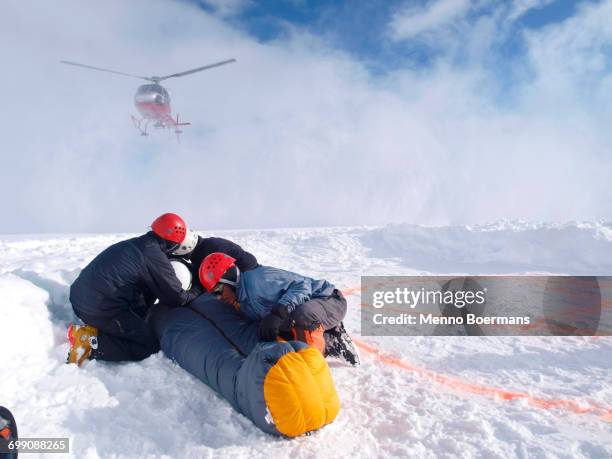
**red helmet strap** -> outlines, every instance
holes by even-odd
[[[234,266],[236,270],[236,280],[234,281],[221,277],[221,279],[219,279],[219,283],[221,283],[232,286],[233,287],[238,287],[240,279],[240,273],[241,275],[239,268],[233,264],[233,268]],[[232,267],[228,268],[229,269]]]

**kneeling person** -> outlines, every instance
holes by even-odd
[[[171,265],[169,255],[183,243],[188,230],[182,218],[175,214],[168,213],[160,216],[151,225],[152,230],[142,236],[119,242],[105,249],[85,267],[70,288],[70,299],[74,312],[86,325],[82,326],[71,324],[68,333],[71,347],[68,362],[80,365],[87,359],[114,361],[132,361],[141,360],[159,351],[159,344],[145,317],[156,298],[169,307],[185,306],[203,292],[202,287],[196,286],[188,291],[184,291]]]
[[[223,253],[212,253],[205,258],[199,268],[199,278],[204,288],[215,295],[222,301],[232,305],[242,313],[253,320],[260,320],[259,335],[262,340],[273,341],[278,337],[303,341],[316,347],[326,356],[341,357],[353,365],[359,365],[358,355],[342,323],[347,310],[347,303],[341,292],[326,280],[317,280],[295,273],[268,266],[259,266],[247,272],[241,272],[237,266],[233,257]]]

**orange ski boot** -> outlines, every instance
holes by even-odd
[[[68,328],[67,337],[70,343],[70,349],[67,360],[67,363],[75,363],[79,366],[90,357],[92,350],[97,349],[98,345],[97,337],[98,335],[98,331],[95,327],[87,325],[81,326],[72,323]]]

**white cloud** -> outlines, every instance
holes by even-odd
[[[394,15],[390,24],[391,33],[391,37],[397,40],[406,40],[427,32],[437,31],[460,19],[469,11],[470,5],[469,0],[435,0],[422,7],[410,5],[402,9]]]
[[[297,30],[286,40],[261,44],[209,14],[183,3],[161,1],[87,3],[66,0],[33,9],[24,1],[6,2],[0,21],[0,53],[6,70],[0,74],[4,108],[0,113],[0,180],[4,186],[2,232],[93,231],[143,231],[155,215],[165,211],[179,211],[198,228],[259,227],[388,223],[394,221],[425,223],[473,223],[502,218],[553,219],[609,218],[612,205],[609,118],[600,116],[610,99],[610,79],[603,74],[599,46],[607,43],[606,22],[610,3],[581,11],[576,20],[549,27],[528,41],[535,79],[526,79],[515,89],[520,103],[499,105],[490,94],[498,94],[496,83],[477,61],[459,70],[446,58],[427,71],[398,70],[385,77],[371,77],[358,61]],[[131,126],[132,98],[139,81],[60,65],[59,59],[69,59],[132,73],[167,74],[229,57],[238,58],[238,63],[167,82],[173,93],[173,110],[192,123],[177,146],[173,136],[160,132],[142,139]],[[491,25],[485,25],[465,37],[468,42],[493,34]],[[585,81],[595,90],[584,91]]]
[[[516,20],[528,11],[532,9],[539,9],[544,7],[554,2],[556,0],[513,0],[508,17],[509,20],[512,21]]]
[[[610,106],[612,95],[606,91],[600,91],[601,87],[607,80],[612,70],[612,59],[610,51],[612,47],[612,1],[605,1],[597,4],[585,4],[580,10],[579,14],[561,23],[528,33],[527,38],[529,53],[528,57],[536,78],[531,94],[539,100],[544,97],[557,103],[563,101],[571,106],[587,100],[600,108]],[[593,97],[593,93],[598,93],[598,97]]]

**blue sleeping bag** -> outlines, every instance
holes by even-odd
[[[299,341],[279,342],[259,342],[257,336],[258,323],[250,320],[228,305],[217,300],[211,294],[203,294],[187,307],[171,308],[159,306],[151,313],[151,320],[160,342],[161,348],[168,357],[216,391],[238,411],[253,421],[255,425],[267,433],[293,437],[318,429],[334,420],[339,410],[340,406],[329,368],[319,351]]]

